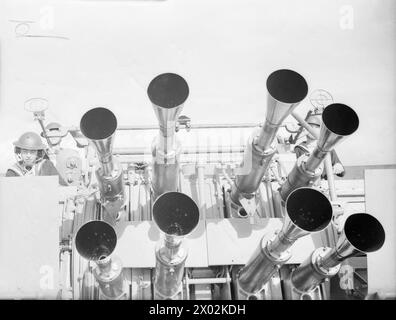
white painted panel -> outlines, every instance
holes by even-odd
[[[385,230],[386,236],[384,246],[378,251],[367,255],[368,259],[368,293],[381,292],[396,295],[396,203],[395,199],[396,189],[396,170],[392,169],[374,169],[365,171],[366,207],[367,211],[381,222]]]
[[[265,236],[267,240],[273,236],[276,230],[279,230],[282,226],[282,220],[275,218],[263,218],[258,220],[255,224],[250,224],[247,219],[213,219],[207,220],[208,261],[210,265],[239,265],[246,264],[249,259],[259,244],[262,237]],[[319,237],[306,236],[296,241],[291,249],[293,254],[288,263],[302,263],[316,247],[321,246]]]
[[[0,298],[32,298],[51,299],[55,298],[58,291],[59,263],[59,213],[60,209],[58,203],[59,194],[58,185],[58,177],[18,177],[0,178]]]
[[[155,249],[156,245],[160,239],[160,231],[153,221],[132,221],[130,222],[121,222],[116,225],[116,230],[118,238],[117,246],[114,252],[122,261],[125,268],[155,268]],[[204,221],[200,219],[198,226],[191,234],[187,236],[187,243],[189,250],[189,254],[186,263],[186,267],[208,267],[205,227]]]

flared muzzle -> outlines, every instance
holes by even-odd
[[[285,204],[286,212],[285,222],[283,226],[282,231],[288,239],[296,239],[307,234],[322,231],[328,226],[332,219],[333,213],[332,207],[330,202],[324,194],[314,189],[308,188],[300,188],[293,191],[288,197]]]
[[[383,246],[385,239],[385,232],[383,226],[376,218],[369,214],[365,213],[359,213],[349,216],[345,222],[344,228],[338,241],[335,251],[338,262],[341,262],[347,258],[363,253],[365,254],[377,251]]]
[[[92,140],[102,140],[110,138],[114,133],[117,127],[117,120],[114,114],[109,110],[105,108],[100,107],[89,110],[85,113],[82,118],[80,122],[80,128],[82,133],[87,139]]]
[[[75,242],[76,248],[79,254],[84,258],[95,262],[99,262],[105,259],[110,256],[113,252],[116,246],[117,242],[117,236],[115,231],[113,227],[109,224],[103,221],[96,220],[98,221],[91,221],[81,226],[77,233],[75,238]]]
[[[322,117],[322,123],[321,127],[320,136],[317,144],[319,149],[322,151],[329,151],[333,149],[337,144],[352,134],[358,129],[359,125],[359,119],[355,111],[350,107],[344,104],[335,103],[326,107],[323,112]]]
[[[82,133],[94,146],[104,171],[105,175],[111,175],[111,172],[114,168],[112,157],[112,152],[114,140],[114,135],[117,128],[117,120],[114,114],[109,109],[98,107],[100,108],[95,108],[88,111],[84,114],[80,122],[80,129]]]
[[[158,119],[161,133],[164,137],[168,137],[174,135],[176,122],[182,110],[184,103],[188,97],[189,93],[189,88],[187,83],[184,78],[179,75],[172,73],[165,73],[159,75],[152,80],[149,85],[147,91],[148,96],[154,108],[154,110]]]
[[[183,238],[194,230],[198,224],[199,220],[199,211],[197,206],[193,200],[188,196],[179,192],[167,192],[158,197],[153,206],[153,218],[156,224],[165,235],[163,242],[159,242],[156,251],[155,292],[156,299],[169,299],[174,297],[181,289],[185,263],[188,255],[188,248],[183,245]]]
[[[192,232],[198,224],[199,220],[199,209],[195,202],[188,196],[179,192],[167,192],[158,197],[153,206],[153,218],[161,231],[170,236],[184,236]]]
[[[239,201],[241,197],[249,198],[258,189],[263,177],[267,171],[272,158],[276,151],[272,144],[282,123],[306,96],[308,92],[308,86],[306,81],[303,76],[292,70],[283,69],[272,72],[269,76],[266,83],[268,93],[267,98],[267,102],[266,119],[258,134],[248,145],[244,154],[244,159],[242,165],[242,174],[238,174],[231,192],[231,198],[234,203],[240,205]]]
[[[322,116],[322,122],[318,141],[316,146],[307,159],[302,157],[298,159],[298,161],[289,174],[287,179],[281,187],[280,192],[282,200],[284,199],[294,190],[300,187],[304,187],[312,185],[320,176],[323,169],[321,166],[325,158],[333,148],[357,130],[359,125],[359,118],[353,109],[344,104],[334,103],[336,104],[331,104],[324,109]]]
[[[292,112],[306,96],[308,92],[308,85],[303,76],[292,70],[282,69],[272,72],[267,79],[266,85],[268,93],[267,98],[267,102],[266,121],[257,141],[258,145],[264,150],[270,146],[275,137],[280,125]]]
[[[266,120],[273,125],[280,125],[283,121],[291,112],[295,105],[301,102],[306,96],[308,92],[308,86],[306,81],[303,76],[293,70],[281,69],[270,74],[266,81],[266,85],[268,93],[267,106],[267,111]]]

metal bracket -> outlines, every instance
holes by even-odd
[[[333,210],[333,216],[332,223],[336,229],[337,231],[337,233],[341,233],[342,229],[340,222],[340,219],[343,217],[344,213],[344,209],[341,203],[337,201],[331,201],[331,203]]]
[[[254,197],[250,199],[242,198],[241,197],[240,202],[247,215],[246,217],[248,218],[251,224],[253,224],[256,222],[256,218],[258,218],[257,213],[256,215],[257,209],[257,205],[255,201],[255,197]]]
[[[175,131],[177,132],[183,127],[189,132],[191,128],[191,118],[188,117],[184,115],[181,115],[177,120],[175,127]]]

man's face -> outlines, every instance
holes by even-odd
[[[37,150],[31,150],[23,149],[22,148],[21,153],[22,160],[25,166],[29,166],[32,167],[35,163],[37,159],[38,155],[38,154]]]

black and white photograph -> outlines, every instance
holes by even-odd
[[[0,5],[0,300],[106,300],[147,301],[141,305],[142,319],[158,316],[167,319],[214,315],[247,318],[254,306],[265,306],[265,300],[396,300],[396,0],[1,0]]]

